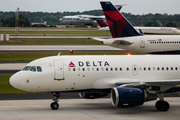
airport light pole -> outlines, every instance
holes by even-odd
[[[18,30],[19,32],[18,27],[19,18],[18,17],[19,7],[16,7],[18,8],[14,11],[16,11],[15,14],[15,21],[16,19],[15,24],[15,29],[16,39],[18,42]]]

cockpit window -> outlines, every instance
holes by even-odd
[[[29,71],[27,70],[31,71],[36,72],[36,68],[37,70],[37,72],[42,72],[42,68],[39,66],[25,66],[23,70],[24,71]]]
[[[39,66],[37,66],[37,70],[38,72],[42,72],[42,68]]]
[[[35,72],[36,71],[36,67],[34,66],[33,65],[30,69],[30,71],[34,71]]]
[[[31,66],[24,66],[26,67],[22,70],[24,71],[28,71],[29,70]]]

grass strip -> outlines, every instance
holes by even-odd
[[[60,36],[63,35],[63,36],[65,35],[69,36],[67,35],[74,36],[109,36],[111,35],[110,32],[104,31],[85,31],[81,30],[83,31],[19,31],[18,34],[27,34],[25,35],[30,34],[28,35],[35,34],[47,34],[45,35],[52,34],[59,34]],[[0,34],[14,34],[15,36],[15,31],[0,31]]]
[[[23,52],[21,53],[0,53],[0,62],[19,62],[30,61],[40,58],[50,56],[55,56],[59,53],[53,53],[55,52],[43,53],[45,52],[41,53],[40,52],[34,53],[27,52]],[[62,52],[61,55],[125,55],[128,53],[124,52],[84,52],[70,53]],[[138,53],[130,53],[133,55],[142,55],[144,54]]]

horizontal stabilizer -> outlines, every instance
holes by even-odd
[[[130,45],[134,43],[128,42],[130,41],[120,40],[116,40],[112,43],[114,44],[121,45]]]
[[[103,41],[108,39],[98,38],[91,38],[98,41]]]

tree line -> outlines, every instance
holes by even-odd
[[[136,15],[129,13],[121,13],[135,26],[165,26],[180,27],[180,14],[169,15],[165,13],[163,14],[156,13],[156,14],[149,13],[149,14],[140,15]],[[63,17],[63,16],[72,15],[86,14],[90,15],[94,15],[99,16],[104,15],[102,10],[90,10],[92,11],[76,12],[67,12],[69,11],[61,12],[52,13],[44,12],[30,12],[20,11],[19,14],[24,17],[23,20],[27,22],[28,21],[31,23],[41,23],[42,20],[47,22],[48,25],[60,25],[60,23],[59,19]],[[15,12],[4,12],[0,11],[0,18],[1,22],[6,21],[11,21],[9,26],[10,26],[16,23],[14,23],[10,20],[9,19],[15,18]],[[27,23],[27,27],[28,25],[30,23]],[[22,24],[25,26],[25,23]],[[21,24],[19,23],[19,25],[23,25]],[[19,22],[21,21],[20,19]]]
[[[1,22],[3,27],[15,27],[16,23],[17,25],[15,17],[11,17],[9,18],[8,18],[4,20],[3,17],[1,20],[0,18],[0,22]],[[31,25],[31,24],[28,18],[20,14],[18,20],[18,26],[21,27],[30,27]]]

